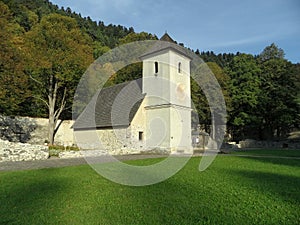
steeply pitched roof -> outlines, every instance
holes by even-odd
[[[172,43],[177,44],[169,35],[167,32],[160,38],[160,41],[164,41],[171,42]]]
[[[141,104],[145,96],[142,93],[142,79],[132,81],[123,83],[111,87],[105,88],[98,92],[90,102],[75,122],[74,126],[73,126],[75,130],[86,129],[101,129],[115,127],[125,127],[129,126]]]
[[[168,49],[172,49],[172,50],[181,54],[190,59],[192,59],[189,55],[188,50],[185,48],[179,45],[166,33],[160,38],[160,40],[155,43],[149,50],[142,55],[141,56],[142,59],[146,58],[148,56]]]

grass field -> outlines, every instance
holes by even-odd
[[[236,150],[231,152],[231,154],[241,155],[245,155],[262,156],[269,156],[288,157],[299,157],[300,159],[300,150],[292,150],[284,149],[286,150],[280,149],[273,150],[263,149],[249,149],[245,150]]]
[[[171,178],[161,183],[155,185],[142,187],[130,187],[113,183],[103,178],[86,165],[74,167],[0,173],[0,224],[132,224],[243,224],[300,224],[300,159],[295,159],[243,157],[223,155],[217,157],[211,166],[204,172],[197,171],[201,157],[192,158],[184,169]],[[149,159],[145,160],[133,161],[129,164],[144,165],[157,162],[161,159]]]

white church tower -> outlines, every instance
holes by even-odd
[[[191,124],[191,101],[190,78],[190,63],[191,59],[185,52],[183,48],[175,43],[167,33],[151,49],[141,57],[143,61],[143,87],[142,91],[146,94],[144,107],[146,118],[145,143],[147,149],[157,149],[175,152],[188,152],[192,151]]]

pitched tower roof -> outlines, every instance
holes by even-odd
[[[189,55],[188,50],[185,48],[179,45],[170,37],[168,33],[165,33],[160,39],[160,40],[155,43],[151,48],[142,55],[141,54],[141,59],[143,59],[153,54],[155,54],[159,52],[171,49],[172,50],[181,54],[190,59],[192,59]]]
[[[164,41],[171,42],[172,43],[177,44],[169,35],[167,32],[160,38],[160,41]]]

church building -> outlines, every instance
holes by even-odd
[[[78,137],[76,141],[79,146],[86,146],[86,149],[93,149],[102,148],[112,154],[126,154],[150,151],[156,151],[172,153],[181,152],[192,152],[191,111],[190,68],[191,59],[186,53],[183,47],[177,45],[175,41],[166,33],[149,51],[144,53],[141,57],[143,64],[143,73],[141,79],[123,83],[110,87],[102,89],[97,98],[94,108],[94,125],[87,125],[86,120],[90,116],[87,116],[88,106],[78,118],[74,125],[74,130]],[[99,138],[100,145],[89,141],[90,134],[95,131]]]

